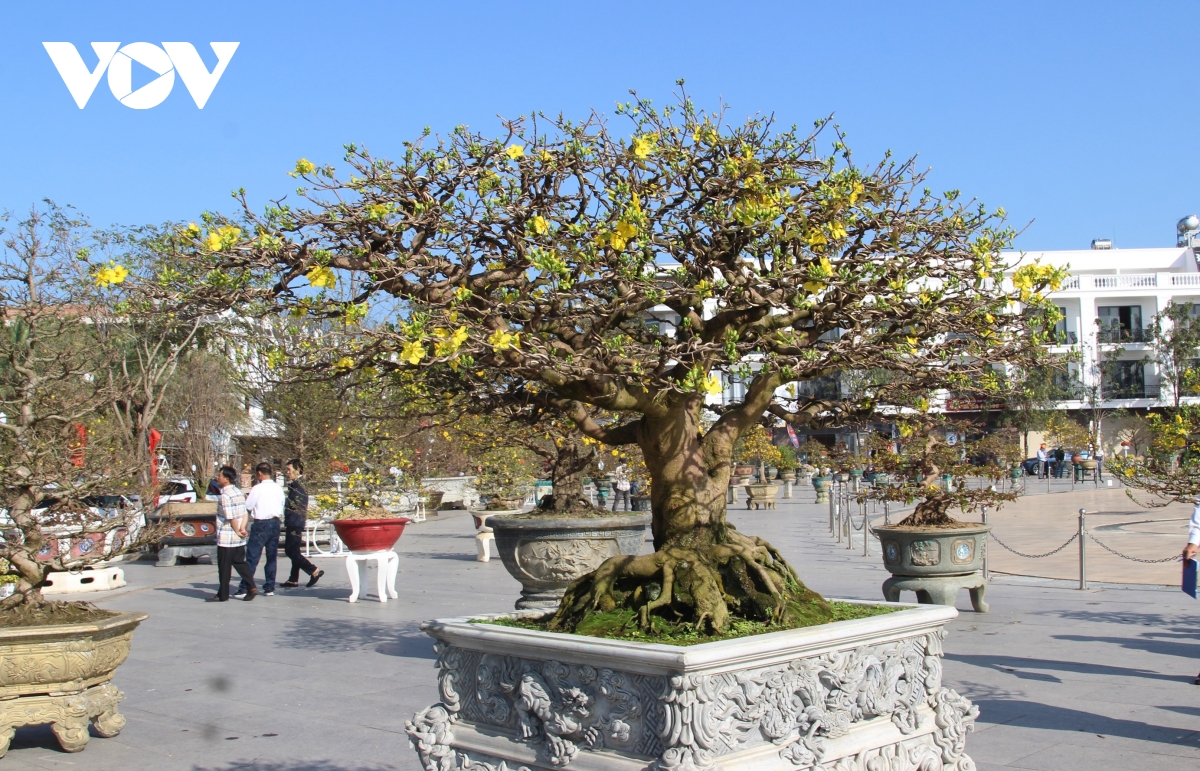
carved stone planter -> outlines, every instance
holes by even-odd
[[[959,588],[969,588],[974,610],[987,613],[986,585],[981,571],[991,525],[971,524],[960,528],[946,529],[914,529],[883,526],[875,527],[874,532],[879,537],[885,566],[892,575],[883,585],[884,598],[890,600],[898,599],[900,590],[916,591],[919,601],[953,605]]]
[[[941,685],[943,626],[958,613],[942,606],[911,606],[888,615],[687,647],[601,639],[471,623],[465,617],[428,622],[421,627],[437,640],[440,702],[417,714],[405,727],[425,769],[432,771],[487,771],[572,768],[582,771],[788,771],[811,768],[826,771],[927,771],[968,771],[975,766],[965,752],[965,738],[979,712],[970,701]]]
[[[5,754],[17,726],[49,723],[63,750],[74,753],[84,749],[89,739],[88,725],[101,737],[116,737],[127,721],[116,709],[124,694],[111,683],[114,672],[128,657],[133,631],[148,614],[126,612],[98,622],[36,627],[0,627],[0,734],[0,758]]]
[[[776,499],[781,486],[774,484],[753,484],[746,487],[748,495],[747,505],[747,509],[776,509]]]
[[[637,555],[643,545],[645,528],[653,516],[647,512],[620,516],[584,518],[493,516],[488,523],[492,528],[498,552],[507,571],[522,584],[521,598],[515,603],[518,609],[556,607],[570,583],[599,566],[605,559],[622,554]]]

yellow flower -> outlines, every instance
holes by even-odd
[[[808,292],[812,294],[818,294],[825,289],[825,283],[818,281],[807,281],[803,283],[803,288]]]
[[[818,268],[822,276],[833,276],[833,269],[830,260],[826,257],[822,257],[819,262]]]
[[[540,215],[535,215],[531,221],[531,225],[535,233],[539,235],[543,235],[547,233],[549,228],[549,224],[545,218]]]
[[[616,228],[616,233],[622,238],[627,240],[635,237],[638,232],[638,228],[632,223],[622,221],[617,223]]]
[[[817,229],[808,233],[805,238],[806,243],[810,246],[816,246],[828,244],[828,239],[821,230]]]
[[[539,154],[539,158],[544,162],[549,162],[553,160],[553,155],[549,152],[543,149]]]
[[[608,239],[610,244],[614,250],[619,251],[623,250],[627,243],[625,238],[616,233],[614,233],[609,235]]]
[[[353,367],[355,362],[353,358],[347,356],[339,358],[334,364],[334,367],[338,369],[349,369]]]
[[[631,150],[636,158],[643,160],[654,153],[657,140],[657,136],[653,134],[646,135],[634,138],[631,145]]]
[[[199,227],[195,222],[192,222],[187,226],[186,231],[189,236],[194,238],[200,235],[201,231]]]
[[[332,269],[326,266],[315,265],[311,268],[306,275],[309,282],[313,287],[324,288],[333,288],[336,284],[336,275]]]
[[[847,231],[843,223],[839,222],[833,222],[830,226],[830,235],[836,239],[845,238],[847,235]]]
[[[426,350],[420,341],[408,341],[403,346],[400,355],[400,359],[414,365],[418,364],[426,355]]]
[[[721,382],[720,376],[716,374],[710,374],[705,380],[702,387],[705,392],[711,395],[718,395],[722,393],[723,389]]]
[[[129,274],[129,271],[122,265],[111,262],[106,267],[97,271],[95,275],[95,281],[97,286],[101,288],[105,288],[123,283]]]
[[[519,333],[511,333],[504,330],[497,330],[488,337],[488,342],[493,348],[497,352],[508,348],[515,349],[519,347]]]
[[[297,161],[293,172],[293,176],[297,176],[311,174],[315,169],[315,165],[306,159],[302,158]]]
[[[241,230],[233,226],[224,226],[210,232],[206,242],[209,249],[213,251],[221,251],[235,244],[241,235]]]
[[[506,148],[504,152],[510,160],[518,160],[524,156],[525,150],[523,146],[518,144],[512,144]]]
[[[861,181],[857,181],[851,186],[851,191],[848,197],[848,201],[851,205],[855,204],[857,200],[862,193],[864,189],[863,183]]]
[[[994,322],[994,317],[991,313],[987,313],[986,312],[985,317],[986,322],[990,324]]]

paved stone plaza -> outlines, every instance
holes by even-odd
[[[19,729],[3,767],[127,771],[223,770],[334,771],[386,768],[420,771],[402,727],[414,712],[436,701],[431,641],[417,627],[426,618],[510,609],[520,589],[499,561],[476,563],[471,518],[462,512],[447,512],[408,529],[400,542],[399,600],[382,605],[370,598],[352,606],[342,559],[320,560],[328,573],[315,590],[284,590],[274,597],[209,606],[200,601],[215,590],[214,566],[158,568],[147,562],[125,565],[129,587],[94,597],[101,606],[151,613],[134,638],[133,652],[114,680],[124,691],[128,725],[117,739],[94,738],[83,754],[64,754],[47,728]],[[1054,559],[1024,561],[993,547],[993,569],[1026,574],[995,576],[989,591],[990,615],[974,614],[964,590],[946,643],[945,683],[975,701],[982,713],[967,750],[982,770],[1006,768],[1046,771],[1105,768],[1162,771],[1200,767],[1200,687],[1190,684],[1200,668],[1200,604],[1165,583],[1176,583],[1178,562],[1155,567],[1104,559],[1089,545],[1092,581],[1118,581],[1078,591],[1072,581],[1027,577],[1037,573],[1073,579],[1074,544]],[[1131,504],[1120,489],[1070,490],[1056,482],[1053,495],[1031,494],[990,519],[1001,539],[1023,551],[1044,552],[1071,536],[1078,507],[1108,512],[1088,526],[1114,526],[1096,533],[1114,548],[1144,558],[1167,556],[1182,545],[1187,510],[1180,506],[1146,512]],[[767,537],[779,547],[813,588],[830,597],[877,599],[885,577],[876,542],[869,557],[862,556],[861,533],[848,550],[828,534],[828,510],[806,489],[797,501],[781,501],[777,511],[730,510],[730,518],[741,530]]]

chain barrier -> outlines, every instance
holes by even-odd
[[[1075,533],[1065,543],[1053,550],[1046,553],[1037,555],[1025,554],[1004,544],[994,533],[990,533],[990,537],[1003,548],[1012,553],[1025,558],[1035,559],[1049,557],[1063,550],[1077,539],[1079,534]]]
[[[1180,556],[1176,555],[1161,559],[1145,559],[1133,557],[1122,553],[1108,546],[1098,539],[1090,532],[1090,531],[1084,530],[1087,537],[1107,551],[1117,556],[1134,562],[1146,564],[1159,564],[1179,560]]]

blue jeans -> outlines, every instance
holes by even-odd
[[[246,558],[251,576],[256,572],[259,560],[265,549],[266,557],[262,590],[266,592],[273,592],[275,587],[278,545],[280,530],[280,521],[277,517],[265,520],[252,520],[246,547]],[[243,579],[236,594],[246,593],[248,586]]]

